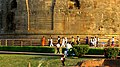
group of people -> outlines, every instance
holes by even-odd
[[[95,36],[96,37],[91,37],[90,40],[90,46],[94,46],[95,47],[99,46],[99,38]],[[108,45],[115,46],[114,43],[115,39],[114,41],[114,37],[112,37],[112,38],[108,40],[109,45],[108,43]],[[105,44],[103,41],[102,44],[103,48]],[[110,43],[111,41],[111,45]]]
[[[67,50],[69,50],[70,48],[72,48],[72,45],[70,44],[70,42],[68,42],[67,37],[64,38],[64,37],[62,37],[62,43],[61,43],[61,39],[59,35],[57,39],[58,40],[56,46],[57,47],[57,53],[60,53],[60,51],[59,51],[60,47],[66,47]],[[53,44],[53,43],[51,43],[51,40],[49,45],[51,46],[51,44]],[[54,46],[52,45],[52,46]]]
[[[61,47],[66,47],[67,42],[68,43],[72,45],[78,44],[77,45],[81,44],[80,40],[81,40],[79,36],[78,35],[75,39],[72,35],[71,39],[70,37],[69,40],[70,38],[69,42],[67,37],[62,37],[62,40],[60,37],[59,35],[57,38],[57,44],[60,44]],[[54,46],[53,42],[54,44],[53,39],[50,35],[50,38],[48,38],[48,45],[51,46],[49,47]],[[44,36],[42,38],[42,45],[43,47],[46,43],[46,40]],[[89,40],[87,36],[86,38],[85,41],[86,39],[86,44],[89,44]],[[93,43],[93,40],[90,41]],[[93,38],[92,37],[92,39],[93,39]]]
[[[57,47],[57,44],[60,44],[60,47],[66,47],[66,43],[67,45],[68,43],[72,45],[76,44],[78,44],[76,45],[81,44],[81,40],[79,36],[78,35],[75,39],[73,36],[70,38],[69,37],[69,42],[67,37],[62,37],[62,40],[60,36],[57,37],[57,43],[56,44],[52,44],[54,43],[53,40],[53,39],[50,35],[50,38],[48,38],[48,44],[50,47],[56,45]],[[88,36],[86,36],[85,40],[85,44],[87,44],[91,46],[96,46],[94,47],[98,46],[99,40],[99,38],[95,36],[90,38],[89,40]],[[46,43],[46,40],[44,36],[42,38],[42,45],[43,47]],[[112,39],[112,45],[114,45],[114,37],[112,37],[111,41]]]
[[[95,36],[96,37],[91,37],[90,40],[90,46],[95,46],[96,47],[97,46],[99,42],[99,38]]]
[[[71,41],[68,41],[67,37],[62,37],[62,39],[60,38],[60,36],[57,37],[57,43],[56,43],[56,47],[57,47],[57,53],[60,53],[59,49],[60,50],[60,47],[66,47],[67,50],[65,51],[64,55],[61,57],[61,61],[64,67],[65,66],[64,62],[65,62],[65,56],[67,56],[67,53],[69,49],[72,48],[72,46],[76,43],[78,45],[78,44],[81,44],[81,42],[80,42],[80,37],[78,35],[77,38],[75,38],[73,36],[71,37]],[[86,38],[85,38],[85,44],[88,44],[89,46],[93,46],[95,47],[98,46],[98,43],[99,43],[99,38],[95,36],[95,37],[91,37],[89,40],[88,36],[86,36]],[[53,44],[53,38],[50,36],[50,38],[48,38],[48,44],[51,47],[55,45]],[[42,46],[44,46],[46,42],[46,40],[44,36],[42,37]],[[114,37],[112,37],[111,41],[112,40],[112,46],[114,46]],[[62,40],[62,41],[61,41]]]
[[[61,48],[59,47],[66,47],[66,49],[69,49],[73,47],[71,46],[75,44],[75,39],[72,35],[71,41],[68,41],[67,37],[62,37],[62,40],[59,35],[57,38],[57,43],[55,44],[53,44],[53,39],[50,35],[50,38],[48,38],[48,45],[51,47],[55,45],[57,48],[57,53],[60,53],[59,49]],[[45,40],[46,42],[44,35],[42,38],[42,46],[46,45],[45,44]],[[79,44],[80,44],[80,40],[79,36],[77,36],[76,43]]]
[[[61,40],[60,36],[58,36],[57,41],[58,44],[61,44],[61,47],[65,47],[68,42],[68,40],[67,37],[62,37],[62,38]],[[75,42],[78,44],[80,44],[80,37],[78,35],[76,41],[75,40],[75,39],[72,35],[71,41],[69,41],[70,44],[73,45],[75,44]],[[55,45],[53,43],[53,38],[51,37],[49,38],[48,39],[48,44],[50,47]],[[44,40],[45,39],[43,35],[42,41],[44,41]],[[43,43],[45,42],[41,42]]]

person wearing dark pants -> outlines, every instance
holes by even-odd
[[[65,60],[65,56],[63,55],[61,58],[62,65],[65,66],[65,62],[64,64]]]
[[[75,41],[74,37],[72,35],[71,45],[73,46]]]
[[[59,52],[60,48],[60,44],[59,43],[56,45],[57,49],[57,53],[60,54],[60,50]]]
[[[114,37],[112,37],[112,42],[111,46],[114,46]]]
[[[86,39],[86,44],[88,44],[89,38],[88,40],[88,36],[87,35],[85,41]]]
[[[60,36],[58,36],[58,42],[60,45]]]
[[[81,37],[77,36],[77,40],[76,41],[78,46],[80,43],[80,38]]]

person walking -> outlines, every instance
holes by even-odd
[[[65,46],[67,43],[67,37],[65,37]]]
[[[99,37],[97,37],[97,44],[96,42],[98,48],[99,44]]]
[[[87,35],[86,37],[85,41],[86,39],[86,44],[88,44],[89,40]]]
[[[73,46],[75,41],[74,37],[72,35],[71,45]]]
[[[58,42],[60,45],[60,36],[58,36]]]
[[[57,48],[57,53],[60,54],[60,44],[58,42],[56,46]]]
[[[91,36],[90,41],[90,46],[93,46],[93,38]]]
[[[112,37],[112,42],[111,46],[114,46],[114,37]]]
[[[50,47],[55,45],[53,45],[53,40],[51,36],[50,41]]]
[[[42,46],[46,45],[45,44],[45,40],[46,40],[44,36],[42,38]]]
[[[94,38],[94,47],[96,47],[97,41],[96,35]]]
[[[65,47],[65,39],[66,38],[62,37],[62,43],[61,47]]]
[[[77,37],[77,40],[76,41],[78,46],[80,43],[80,39],[78,35]]]
[[[48,44],[50,47],[51,40],[50,42],[50,38],[48,38]]]

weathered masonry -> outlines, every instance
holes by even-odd
[[[83,34],[95,35],[99,34],[111,35],[115,34],[118,35],[120,34],[120,1],[118,0],[0,0],[0,33],[3,34],[43,34],[51,34],[49,35],[56,34],[64,34],[73,35],[71,34],[78,35],[85,35]]]

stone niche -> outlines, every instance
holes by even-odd
[[[0,0],[0,8],[1,12],[2,10],[2,14],[0,17],[0,26],[1,30],[5,31],[9,29],[9,26],[6,20],[7,15],[10,11],[14,12],[14,19],[11,23],[13,24],[14,22],[15,26],[15,30],[14,28],[11,30],[16,33],[31,33],[50,34],[119,34],[120,28],[120,4],[119,6],[120,2],[119,0],[27,0],[16,0],[17,6],[18,7],[12,6],[16,9],[9,9],[12,7],[9,7],[11,3],[14,0]],[[29,10],[28,11],[27,8],[27,4],[28,2],[28,6]],[[1,6],[6,7],[4,8],[3,8]],[[29,26],[29,31],[28,29]],[[7,7],[7,10],[6,8]],[[29,11],[29,14],[28,12]]]

